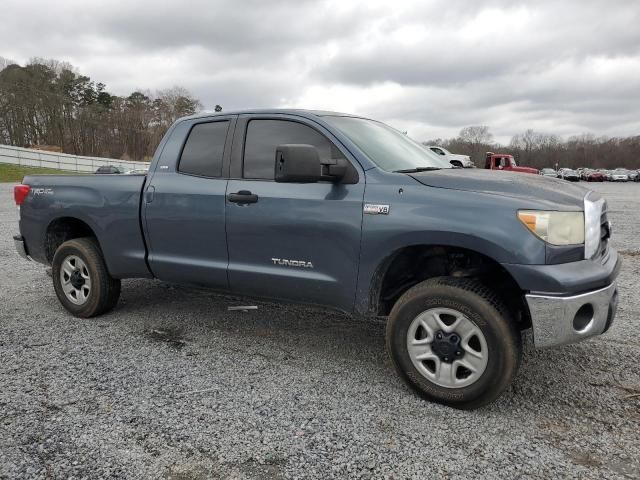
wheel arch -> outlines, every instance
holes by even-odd
[[[44,252],[48,263],[51,264],[56,251],[61,244],[72,239],[84,237],[90,237],[94,238],[100,248],[100,241],[95,229],[86,221],[77,217],[71,216],[61,216],[51,220],[47,226],[44,237]]]
[[[410,288],[427,279],[438,277],[458,277],[475,278],[488,287],[499,292],[510,312],[521,328],[528,328],[530,324],[530,315],[521,289],[513,277],[495,260],[485,253],[465,247],[440,244],[419,244],[399,247],[380,262],[375,270],[370,282],[368,303],[370,312],[376,315],[384,316],[388,315],[397,299]]]

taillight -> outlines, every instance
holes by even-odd
[[[30,189],[30,185],[19,184],[21,185],[16,185],[14,188],[14,198],[16,205],[20,206],[24,201],[29,193]]]

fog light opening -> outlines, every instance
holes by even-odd
[[[594,311],[593,306],[589,303],[587,303],[580,307],[580,309],[576,313],[573,320],[573,327],[576,332],[581,333],[587,330],[591,325],[593,321],[594,317]]]

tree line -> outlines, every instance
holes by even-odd
[[[34,59],[24,66],[0,57],[0,143],[24,147],[45,148],[74,154],[136,160],[149,159],[166,130],[179,117],[195,113],[203,107],[186,89],[179,87],[155,92],[135,91],[127,96],[114,95],[107,91],[105,84],[78,73],[72,65],[54,60]],[[557,135],[529,130],[514,136],[506,148],[496,143],[489,127],[480,125],[464,127],[456,138],[436,139],[423,143],[427,145],[439,145],[455,153],[468,154],[478,167],[484,165],[485,152],[490,151],[513,154],[521,164],[540,168],[549,167],[640,168],[640,136],[607,138],[584,134],[563,139]]]
[[[152,93],[148,91],[135,91],[127,96],[114,95],[107,91],[104,83],[94,81],[87,76],[79,74],[72,65],[54,60],[35,59],[23,66],[0,57],[0,143],[23,147],[42,148],[81,155],[137,160],[149,159],[169,126],[179,117],[192,114],[202,109],[201,103],[184,88],[177,87]]]
[[[598,137],[592,134],[583,134],[569,137],[565,140],[558,135],[545,133],[529,129],[522,133],[513,136],[508,146],[499,145],[493,141],[494,137],[488,126],[470,126],[462,129],[457,137],[449,139],[436,139],[424,142],[425,145],[439,145],[454,153],[469,155],[478,167],[484,166],[485,152],[492,151],[498,153],[510,153],[517,159],[519,164],[539,168],[576,168],[580,167],[612,169],[620,167],[631,169],[640,169],[640,135],[625,137]]]

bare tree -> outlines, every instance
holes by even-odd
[[[0,71],[4,70],[7,66],[15,64],[16,62],[6,58],[0,56]]]
[[[478,126],[468,126],[463,128],[459,133],[458,142],[462,144],[466,154],[471,156],[472,160],[477,163],[482,163],[486,150],[492,146],[493,139],[493,135],[490,131],[489,127],[484,125]]]
[[[489,127],[484,125],[480,126],[469,126],[465,127],[460,131],[459,136],[462,141],[467,142],[471,144],[487,144],[491,143],[493,139],[493,135],[490,131]]]

